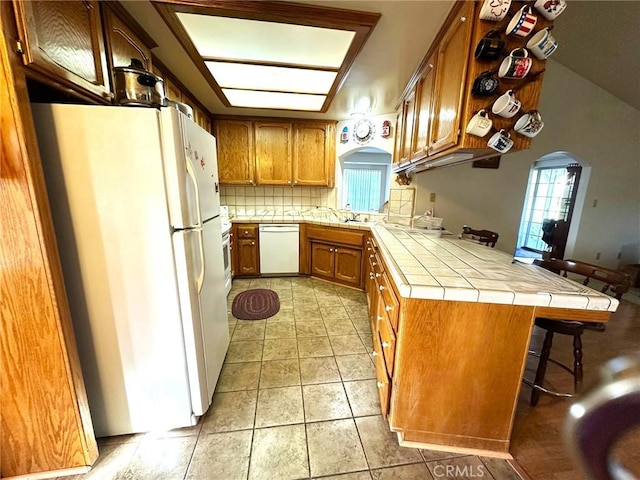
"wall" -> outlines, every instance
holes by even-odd
[[[531,149],[503,156],[498,170],[472,168],[469,164],[421,173],[415,176],[413,184],[418,188],[417,212],[431,208],[429,193],[436,192],[435,215],[444,218],[445,227],[453,231],[461,230],[462,225],[466,224],[499,232],[501,236],[497,248],[511,252],[515,247],[530,167],[540,157],[556,151],[564,151],[587,162],[592,168],[583,212],[579,225],[573,257],[611,267],[618,267],[618,254],[623,246],[637,243],[640,238],[640,112],[556,62],[548,60],[539,108],[545,122],[544,130],[533,140]],[[596,259],[597,252],[601,252],[601,259]],[[598,200],[597,207],[593,207],[594,200]]]

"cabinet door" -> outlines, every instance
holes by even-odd
[[[422,158],[427,154],[430,141],[431,125],[432,121],[435,80],[435,62],[437,57],[435,53],[427,62],[416,87],[417,93],[417,102],[415,118],[415,136],[410,157],[412,161]]]
[[[103,98],[111,98],[107,70],[106,54],[103,38],[99,5],[97,1],[82,0],[84,1],[14,1],[14,5],[23,54],[24,64],[63,83],[71,84]]]
[[[416,105],[416,87],[411,91],[407,96],[404,102],[403,111],[403,131],[400,160],[403,162],[408,160],[413,149],[415,111]]]
[[[290,123],[268,123],[256,122],[254,128],[255,140],[256,176],[258,185],[291,185],[292,180],[291,163],[291,146],[292,128]]]
[[[170,100],[177,102],[182,102],[182,93],[178,86],[171,81],[170,79],[165,77],[164,80],[165,96]]]
[[[254,178],[253,127],[252,122],[219,120],[214,123],[214,135],[217,140],[217,145],[219,181],[221,184],[240,185],[254,184]]]
[[[341,247],[338,247],[334,249],[335,251],[335,268],[334,275],[335,279],[356,286],[360,286],[361,282],[362,258],[362,252],[359,250]]]
[[[325,124],[293,124],[293,184],[304,186],[331,186],[333,177],[332,172],[335,163],[333,154],[335,137],[333,125]]]
[[[259,274],[258,247],[256,240],[249,238],[237,238],[237,276],[246,275],[255,275]]]
[[[374,349],[373,353],[376,372],[376,385],[378,390],[380,403],[381,413],[385,419],[389,413],[390,396],[391,392],[390,382],[387,373],[379,335],[377,330],[373,330],[373,343]]]
[[[397,113],[396,118],[396,122],[394,142],[393,165],[397,165],[401,163],[402,148],[403,142],[403,113],[402,109]]]
[[[334,266],[334,253],[335,247],[319,243],[312,242],[311,247],[311,274],[324,277],[333,278]]]
[[[132,57],[141,61],[147,71],[152,71],[152,67],[151,54],[150,50],[143,42],[115,13],[112,9],[103,4],[103,10],[105,29],[105,34],[111,67],[130,66]]]
[[[211,131],[211,123],[208,114],[199,108],[194,106],[194,121],[201,127],[205,130],[209,132]]]
[[[470,37],[472,26],[473,2],[466,2],[459,13],[458,19],[451,24],[438,48],[438,52],[436,76],[436,93],[434,101],[432,132],[429,153],[433,154],[456,145],[458,141],[460,131],[462,100],[464,92],[468,56],[470,45]]]

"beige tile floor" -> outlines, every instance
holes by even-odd
[[[274,279],[236,280],[228,299],[228,311],[236,294],[249,288],[270,288],[279,294],[281,309],[274,317],[258,321],[237,320],[229,312],[230,346],[210,409],[195,427],[163,433],[151,433],[99,439],[100,456],[91,473],[66,479],[215,480],[274,480],[319,478],[347,480],[429,479],[478,478],[502,480],[520,480],[520,476],[507,461],[400,447],[380,413],[373,361],[369,354],[373,349],[364,293],[310,278],[278,278]]]

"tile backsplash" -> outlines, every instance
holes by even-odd
[[[222,205],[228,205],[230,214],[244,214],[270,210],[283,211],[317,207],[323,207],[336,208],[337,204],[336,188],[310,187],[300,187],[254,186],[228,186],[222,185],[220,192],[220,201]]]

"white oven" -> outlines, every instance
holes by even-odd
[[[232,281],[231,274],[231,262],[230,239],[230,229],[225,229],[224,224],[223,226],[222,241],[223,255],[225,278],[225,291],[227,296],[231,288]]]

